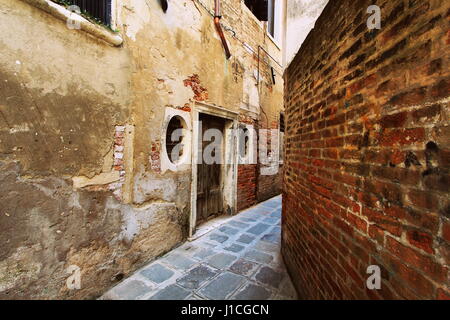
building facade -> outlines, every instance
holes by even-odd
[[[232,214],[278,194],[281,189],[281,165],[278,160],[280,132],[283,128],[283,106],[282,49],[285,15],[285,1],[265,1],[262,6],[254,1],[228,0],[153,1],[135,0],[105,0],[100,8],[79,8],[88,12],[77,15],[76,1],[24,0],[0,0],[0,43],[0,216],[0,298],[94,298],[148,261],[163,254],[195,234],[196,228],[215,215]],[[212,154],[223,160],[218,166],[199,161],[207,145],[204,138],[208,128],[220,132],[223,139]],[[82,283],[76,284],[70,282],[76,272]],[[171,138],[181,131],[177,144]]]

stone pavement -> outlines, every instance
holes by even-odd
[[[212,231],[191,242],[187,242],[146,266],[104,294],[100,299],[145,300],[220,300],[224,299],[255,300],[279,299],[288,300],[296,299],[296,294],[286,270],[280,252],[281,224],[281,195],[242,212],[235,216],[226,219],[224,223]]]

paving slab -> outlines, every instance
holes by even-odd
[[[188,256],[192,256],[197,252],[203,248],[204,247],[199,246],[196,244],[190,243],[188,243],[174,250],[175,251],[178,253]]]
[[[275,233],[273,234],[281,235],[281,227],[277,226],[275,227],[273,227],[270,231],[270,233]]]
[[[257,263],[241,258],[232,265],[231,264],[230,270],[235,273],[241,275],[250,277],[260,265]]]
[[[262,223],[260,223],[256,225],[247,230],[246,232],[256,235],[261,235],[265,231],[270,228],[270,225]]]
[[[146,278],[156,283],[161,283],[169,279],[174,275],[174,271],[171,270],[164,266],[160,264],[154,264],[140,272]]]
[[[213,241],[217,242],[222,243],[228,240],[230,238],[227,236],[216,233],[214,233],[209,236],[209,238],[212,242]]]
[[[224,248],[224,250],[236,253],[241,252],[245,247],[241,245],[235,244],[233,244],[229,246]]]
[[[263,222],[268,224],[275,225],[279,223],[280,221],[281,220],[277,217],[270,217],[270,216],[266,218],[263,221]]]
[[[258,241],[254,246],[254,248],[260,251],[271,253],[280,251],[281,247],[275,243],[264,241]]]
[[[263,266],[258,272],[255,277],[257,281],[272,287],[276,289],[278,289],[283,279],[284,275],[284,274],[278,271],[266,266]]]
[[[281,210],[278,210],[273,212],[270,214],[270,217],[281,218]]]
[[[241,243],[248,244],[252,242],[255,238],[256,237],[246,234],[242,234],[236,241]]]
[[[231,236],[235,235],[239,233],[239,231],[238,229],[227,226],[222,226],[224,227],[220,227],[219,230],[220,231],[226,234]]]
[[[260,251],[254,250],[248,250],[244,255],[244,257],[250,260],[262,263],[269,263],[273,260],[273,256],[270,256],[272,255]]]
[[[268,201],[262,204],[262,206],[263,206],[275,209],[276,208],[277,208],[281,205],[279,204],[281,203],[277,202]]]
[[[185,289],[177,285],[173,284],[159,291],[154,295],[149,298],[149,300],[183,300],[191,294],[191,291]]]
[[[281,239],[281,235],[274,233],[268,233],[270,234],[265,234],[261,239],[261,240],[277,244],[278,243],[280,243]]]
[[[132,281],[125,282],[115,287],[112,291],[112,296],[122,300],[135,300],[144,295],[151,292],[151,288],[141,281],[135,280],[130,280]]]
[[[269,299],[272,294],[273,293],[266,288],[262,286],[255,284],[250,283],[250,284],[245,285],[245,287],[233,295],[232,300],[265,300]]]
[[[170,254],[162,258],[162,261],[169,264],[174,267],[181,270],[185,270],[188,269],[198,262],[195,262],[197,261],[191,259],[186,256],[176,253],[170,253]]]
[[[235,274],[228,272],[221,275],[203,288],[199,292],[199,294],[203,295],[210,299],[219,300],[223,300],[229,295],[233,293],[245,280],[245,278]]]
[[[208,264],[218,269],[224,269],[231,265],[237,258],[237,256],[231,254],[225,253],[219,253],[209,258],[207,261]]]
[[[189,271],[186,275],[181,278],[177,280],[177,284],[187,289],[198,289],[203,283],[217,275],[217,272],[211,268],[207,266],[201,265]]]
[[[208,257],[209,257],[216,253],[217,252],[210,248],[204,248],[199,250],[192,256],[195,258],[204,260],[205,259]]]
[[[246,223],[233,220],[231,221],[227,224],[228,226],[237,228],[241,229],[245,229],[250,227],[250,224]]]

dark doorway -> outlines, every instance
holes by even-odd
[[[223,160],[219,163],[208,164],[204,161],[200,164],[198,164],[197,175],[197,225],[223,213],[223,186],[222,165],[224,158],[224,143],[223,139],[220,148],[216,151],[220,152],[220,158]],[[205,114],[200,114],[199,119],[201,122],[202,132],[201,137],[204,137],[205,131],[209,129],[216,129],[222,132],[222,136],[224,136],[225,120],[221,118]],[[212,142],[210,141],[203,141],[199,144],[202,148],[202,158],[204,149]]]

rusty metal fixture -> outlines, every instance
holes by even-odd
[[[215,10],[214,23],[218,33],[220,37],[226,54],[226,58],[228,59],[231,57],[231,53],[229,49],[228,44],[225,38],[220,22],[221,17],[220,10],[220,0],[215,0]]]

